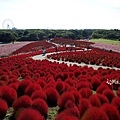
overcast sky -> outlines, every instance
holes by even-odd
[[[9,19],[14,23],[14,27],[18,29],[120,29],[120,0],[0,0],[0,29],[3,29],[3,21],[7,19]],[[11,28],[11,22],[7,21],[8,22],[4,22],[4,26],[10,25]]]

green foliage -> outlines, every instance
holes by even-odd
[[[0,35],[0,42],[4,43],[8,43],[13,42],[16,40],[17,34],[16,34],[12,31],[13,32],[9,31],[4,31],[6,32],[1,32]]]
[[[14,31],[12,30],[0,30],[0,42],[11,42],[15,40],[20,41],[26,41],[30,40],[31,41],[35,40],[34,41],[53,38],[58,37],[66,38],[71,39],[75,39],[73,40],[80,39],[86,39],[91,38],[96,39],[100,38],[104,39],[119,40],[120,42],[120,30],[114,29],[116,30],[112,30],[96,29],[88,29],[78,30],[76,29],[72,30],[74,29],[68,30],[55,30],[49,29],[51,30],[47,29],[34,29],[18,30],[18,29]]]

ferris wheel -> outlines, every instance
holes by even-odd
[[[8,29],[12,29],[14,26],[13,22],[9,19],[5,19],[2,24],[3,28]]]

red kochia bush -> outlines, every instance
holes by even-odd
[[[120,97],[120,88],[118,88],[117,95],[118,96]]]
[[[36,98],[38,99],[34,99],[32,104],[32,108],[33,108],[37,110],[45,117],[47,117],[48,107],[47,103],[42,99],[40,98]]]
[[[89,98],[92,94],[92,90],[89,88],[83,88],[79,90],[80,95],[84,98]]]
[[[79,92],[74,90],[70,92],[73,94],[73,95],[75,99],[75,102],[74,102],[76,105],[76,107],[79,103],[81,98],[82,98]]]
[[[38,79],[37,82],[41,87],[42,88],[44,88],[46,84],[47,83],[43,80],[45,79]]]
[[[62,94],[63,90],[64,92],[65,87],[64,82],[60,80],[58,81],[57,81],[55,85],[56,89],[59,93],[60,94]]]
[[[44,120],[44,117],[36,110],[29,108],[25,109],[23,109],[20,113],[17,119],[15,120]]]
[[[30,80],[22,80],[19,85],[18,88],[18,96],[24,95],[24,92],[27,86],[31,83],[33,82]]]
[[[99,87],[97,86],[100,86],[101,82],[99,78],[95,77],[93,77],[91,83],[94,91],[97,91],[95,90]]]
[[[80,112],[80,117],[82,117],[85,112],[88,108],[92,107],[92,106],[88,99],[84,98],[83,97],[80,101],[79,106],[78,104],[78,109]]]
[[[18,99],[14,101],[13,106],[14,111],[17,112],[17,110],[19,110],[21,108],[27,108],[32,106],[32,101],[30,97],[26,95],[24,95],[18,98]]]
[[[90,83],[86,81],[82,81],[78,83],[77,86],[77,90],[80,90],[82,88],[90,88],[91,90],[92,87]]]
[[[110,103],[112,100],[115,96],[115,95],[112,90],[108,89],[105,89],[102,94],[105,95],[108,99]]]
[[[56,119],[54,120],[78,120],[78,118],[74,116],[69,115],[65,115],[65,116],[59,119],[60,118]]]
[[[99,99],[101,103],[101,105],[105,103],[109,103],[109,102],[106,96],[105,96],[101,94],[96,94]]]
[[[94,94],[90,96],[89,100],[92,105],[92,106],[99,107],[101,106],[101,104],[100,100],[97,95],[98,94]]]
[[[31,96],[32,93],[37,90],[41,90],[42,92],[42,89],[40,85],[36,83],[32,83],[27,86],[29,87],[26,87],[25,92],[26,95]]]
[[[106,114],[101,108],[91,107],[85,112],[85,113],[82,118],[82,120],[109,120],[108,116]]]
[[[96,92],[102,94],[102,93],[104,90],[109,88],[107,85],[103,84],[101,84],[96,90]]]
[[[44,91],[38,90],[36,90],[36,91],[32,93],[31,98],[33,100],[37,98],[41,98],[45,100],[47,100],[47,97]]]
[[[65,119],[66,118],[66,116],[69,116],[69,120],[74,120],[74,119],[76,120],[77,119],[78,120],[78,118],[80,118],[79,110],[77,109],[77,107],[70,108],[63,110],[62,112],[59,113],[59,114],[58,113],[56,117],[55,120],[67,120]],[[71,116],[71,119],[70,119]],[[77,118],[75,119],[75,118]]]
[[[106,113],[109,118],[109,120],[120,120],[120,117],[119,112],[115,106],[111,104],[105,103],[107,104],[103,104],[101,107],[101,109],[103,109]]]
[[[73,94],[70,92],[64,92],[60,97],[58,101],[58,107],[59,105],[60,109],[64,109],[65,107],[66,102],[69,100],[73,101],[74,102],[75,102],[75,98]]]
[[[8,105],[7,105],[6,101],[5,101],[1,99],[0,100],[0,119],[3,119],[4,118],[6,114],[8,109]]]
[[[58,101],[59,95],[59,94],[55,88],[51,87],[50,87],[46,89],[45,88],[45,93],[47,96],[47,103],[49,107],[51,107],[56,106]]]
[[[116,107],[120,114],[120,97],[114,97],[112,100],[111,104],[112,104]]]
[[[12,88],[7,86],[3,86],[1,87],[2,99],[3,99],[7,102],[8,106],[12,106],[13,102],[17,99],[17,94],[15,90],[15,89]]]

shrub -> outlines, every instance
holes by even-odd
[[[119,87],[117,92],[117,96],[120,97],[120,87]]]
[[[42,92],[42,89],[39,84],[35,83],[32,83],[28,85],[25,90],[25,94],[29,96],[31,96],[33,92],[37,90],[41,90]]]
[[[112,100],[111,104],[112,104],[116,107],[120,114],[120,97],[114,97]]]
[[[15,120],[44,120],[44,117],[36,110],[29,108],[25,109],[23,109],[20,113],[17,119]]]
[[[19,82],[15,82],[17,83],[12,83],[8,85],[10,87],[16,90],[17,91],[18,90]]]
[[[15,89],[12,88],[7,86],[3,86],[1,87],[2,99],[3,99],[7,102],[8,106],[10,106],[11,107],[13,103],[17,98],[17,94],[15,90]]]
[[[73,101],[74,102],[75,102],[75,98],[73,94],[72,93],[67,91],[68,92],[64,92],[60,97],[58,101],[58,107],[59,105],[60,109],[64,109],[65,107],[66,102],[69,100]]]
[[[74,116],[68,115],[64,115],[64,117],[62,116],[58,118],[58,117],[54,120],[78,120],[78,118]]]
[[[34,99],[32,104],[32,108],[33,108],[37,110],[45,117],[47,117],[48,107],[47,103],[42,99],[40,98],[36,98],[38,99]]]
[[[96,92],[102,94],[102,93],[104,90],[109,88],[107,85],[103,84],[101,84],[96,90]]]
[[[83,88],[79,90],[80,95],[84,98],[89,98],[92,94],[92,90],[89,88]]]
[[[112,100],[115,96],[115,95],[112,90],[108,89],[106,89],[103,91],[103,95],[105,95],[108,99],[110,103]]]
[[[63,110],[62,112],[59,113],[59,114],[57,114],[56,118],[55,118],[55,120],[65,120],[65,116],[71,116],[71,119],[70,120],[72,120],[72,118],[74,118],[74,117],[77,118],[77,120],[78,120],[78,118],[80,118],[78,109],[77,109],[77,107],[70,108]],[[74,119],[73,120],[74,120]]]
[[[56,89],[59,93],[60,94],[62,94],[65,88],[64,82],[62,81],[57,81],[55,85]]]
[[[31,98],[33,100],[37,98],[42,98],[43,100],[47,100],[47,97],[44,91],[38,90],[36,90],[36,91],[32,93]]]
[[[27,86],[31,83],[33,82],[30,80],[22,80],[19,85],[18,88],[18,96],[24,95],[25,90]]]
[[[97,95],[98,94],[94,94],[90,96],[89,100],[92,105],[92,106],[99,107],[101,106],[101,104],[100,100]]]
[[[8,109],[8,105],[7,105],[6,101],[5,101],[1,99],[0,100],[0,119],[3,119],[4,118],[6,114]]]
[[[85,113],[82,118],[82,120],[109,120],[108,116],[106,114],[101,108],[91,107],[85,112]]]
[[[43,80],[45,79],[38,79],[37,82],[41,87],[42,88],[44,88],[46,84],[47,83]]]
[[[109,102],[106,96],[101,94],[96,94],[99,99],[101,103],[101,105],[105,103],[109,103]]]
[[[15,112],[16,112],[21,108],[26,108],[31,107],[32,103],[32,101],[30,97],[26,95],[24,95],[20,97],[14,101],[13,105],[12,105]]]
[[[101,82],[99,78],[95,77],[93,77],[91,83],[94,91],[97,91],[95,90],[99,87],[97,86],[100,86]]]
[[[101,107],[101,109],[103,109],[106,113],[109,118],[109,120],[120,120],[120,117],[119,112],[114,105],[106,103],[107,104],[103,104]]]
[[[74,82],[71,78],[67,78],[65,81],[66,84],[67,82],[70,86],[74,86]]]
[[[0,75],[0,80],[6,82],[7,84],[8,80],[8,75],[2,75],[1,77]]]
[[[59,94],[55,88],[51,87],[47,88],[45,91],[46,96],[47,94],[47,103],[49,107],[51,107],[56,106],[58,101],[59,95]]]
[[[79,104],[80,100],[82,97],[79,93],[78,91],[71,91],[72,95],[73,94],[75,101],[76,102],[74,102],[76,106]]]
[[[90,88],[91,90],[92,87],[90,83],[86,81],[82,81],[78,83],[77,86],[77,90],[80,90],[82,88]]]
[[[71,108],[75,106],[75,103],[71,100],[67,100],[65,104],[64,109]]]
[[[83,97],[80,101],[79,106],[78,104],[78,109],[80,113],[80,117],[82,117],[85,112],[88,108],[92,107],[92,106],[88,99],[84,98]]]

